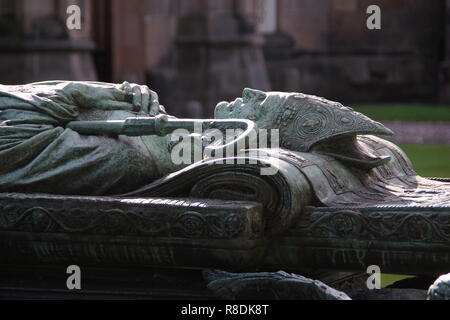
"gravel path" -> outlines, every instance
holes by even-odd
[[[450,122],[414,122],[392,121],[381,121],[385,126],[394,131],[395,135],[391,137],[387,137],[387,139],[396,143],[416,143],[423,144],[421,143],[434,144],[446,144],[450,145]]]

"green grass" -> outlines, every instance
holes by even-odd
[[[399,146],[405,151],[412,162],[415,170],[419,175],[426,177],[450,177],[450,145],[433,145],[411,144],[400,144]],[[412,276],[393,274],[381,274],[381,286],[383,288],[397,281],[411,277]]]
[[[415,171],[420,175],[426,177],[450,177],[450,145],[430,144],[399,144],[399,145],[412,161]]]
[[[392,274],[381,274],[381,288],[385,288],[385,287],[398,281],[401,280],[408,278],[412,278],[413,276],[404,275]]]
[[[450,121],[450,106],[427,105],[423,104],[373,104],[368,105],[354,105],[352,108],[377,121],[388,120],[415,121]]]

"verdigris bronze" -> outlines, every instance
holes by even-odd
[[[106,136],[107,130],[101,135],[81,135],[67,128],[68,123],[74,120],[122,120],[129,117],[153,116],[165,113],[164,108],[159,105],[156,94],[144,86],[125,84],[120,85],[86,82],[59,82],[36,83],[22,86],[0,86],[2,131],[2,148],[0,158],[2,165],[0,190],[6,191],[96,195],[115,194],[132,190],[182,168],[171,161],[169,147],[171,142],[168,136],[146,135],[131,137],[123,135],[113,138]],[[255,90],[246,89],[242,98],[226,106],[222,103],[217,106],[216,119],[245,119],[254,120],[260,129],[281,129],[281,146],[300,151],[307,151],[314,144],[334,136],[352,132],[353,139],[357,133],[390,133],[385,127],[347,108],[320,98],[297,94],[275,93],[264,94]],[[297,127],[298,119],[292,119],[294,111],[302,113],[307,122]],[[297,100],[302,96],[313,108],[301,103],[307,110],[300,111]],[[320,120],[337,120],[326,123]]]
[[[122,136],[113,138],[105,136],[81,135],[64,127],[68,122],[74,120],[120,120],[130,116],[155,115],[166,112],[158,103],[156,94],[146,87],[126,83],[119,85],[105,83],[56,81],[37,83],[20,86],[0,86],[1,129],[0,174],[0,191],[7,191],[94,195],[114,194],[129,191],[175,170],[165,147],[165,138],[157,136],[147,139]]]
[[[111,263],[170,267],[246,269],[265,268],[281,268],[291,270],[320,269],[365,271],[368,265],[378,264],[383,271],[417,274],[436,274],[448,272],[450,257],[450,184],[448,179],[425,179],[415,173],[409,159],[399,147],[377,136],[393,134],[386,127],[341,104],[311,95],[244,89],[242,98],[217,104],[214,120],[177,119],[168,115],[158,101],[156,93],[146,87],[128,83],[117,84],[57,81],[15,86],[0,86],[0,165],[0,248],[5,261],[69,262],[75,260],[90,264]],[[280,146],[276,148],[239,149],[239,153],[222,158],[207,157],[192,164],[175,164],[170,155],[175,142],[166,134],[177,128],[192,128],[196,124],[206,127],[279,130]],[[204,137],[192,135],[203,149],[218,147],[204,143]],[[261,168],[276,168],[273,175],[261,175]],[[233,144],[249,134],[245,132]],[[255,160],[241,162],[237,159]]]
[[[253,299],[282,300],[351,300],[348,295],[332,288],[319,281],[310,279],[294,274],[287,273],[282,271],[274,272],[247,273],[239,274],[225,272],[218,270],[205,270],[203,274],[208,284],[208,288],[218,297],[234,300],[255,300]]]
[[[441,276],[429,287],[429,289],[427,293],[427,300],[450,300],[450,274],[446,274]]]

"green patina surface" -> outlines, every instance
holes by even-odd
[[[135,196],[189,197],[207,199],[219,196],[229,200],[247,200],[265,204],[276,203],[281,205],[265,215],[274,218],[265,224],[268,233],[279,234],[287,231],[296,214],[307,205],[315,206],[310,197],[300,197],[314,193],[318,200],[332,211],[334,220],[337,208],[358,205],[365,208],[387,204],[397,206],[393,214],[401,214],[418,204],[448,211],[449,189],[445,185],[417,177],[399,148],[385,140],[371,135],[388,135],[392,132],[381,124],[341,104],[318,97],[297,93],[265,92],[245,88],[242,96],[230,102],[221,102],[216,107],[215,118],[224,120],[243,119],[254,122],[259,129],[279,129],[280,149],[270,149],[283,159],[278,174],[269,185],[251,171],[245,175],[233,168],[222,167],[222,172],[214,172],[215,167],[192,165],[182,170],[172,162],[170,137],[143,134],[139,130],[145,127],[137,119],[131,136],[111,135],[106,132],[87,133],[66,127],[70,122],[91,121],[94,128],[100,121],[121,120],[131,117],[168,117],[157,99],[157,95],[146,87],[125,83],[121,85],[83,82],[54,82],[20,86],[0,86],[1,131],[0,150],[0,191],[30,193],[42,192],[75,195],[105,195],[126,192]],[[370,230],[371,224],[361,221],[362,230],[350,223],[362,215],[343,211],[339,225],[329,224],[325,218],[320,221],[326,228],[311,227],[313,239],[320,230],[329,230],[328,239],[371,241],[394,235],[389,241],[402,253],[409,249],[410,243],[399,241],[397,236],[398,224],[388,225],[390,232],[373,233],[384,229]],[[448,147],[404,145],[405,151],[409,154],[419,173],[425,176],[448,176]],[[436,119],[424,116],[432,113],[428,110],[409,108],[402,114],[396,106],[390,106],[382,117],[372,116],[378,119]],[[332,246],[328,249],[333,265],[342,269],[352,263],[352,252],[336,255]],[[391,254],[392,262],[376,257],[388,267],[385,271],[403,273],[410,272],[395,265],[398,251],[379,247]],[[197,233],[203,220],[192,214],[184,219],[188,235]],[[277,248],[273,251],[281,254],[276,260],[299,267],[304,261],[297,261]],[[403,182],[394,189],[385,188],[373,193],[370,184],[373,180],[382,186],[391,184],[393,179]],[[383,274],[383,286],[405,276]],[[428,263],[435,258],[422,258],[417,274],[429,269]],[[428,254],[433,241],[412,238],[408,239],[428,245],[423,254]],[[292,192],[292,196],[278,202],[279,190]],[[201,257],[193,262],[184,262],[189,265],[204,266],[208,261]],[[446,121],[448,109],[444,109],[434,116]],[[274,161],[270,155],[258,156],[260,160]],[[161,260],[162,255],[158,253],[146,261]],[[415,231],[416,223],[410,221],[408,226]],[[172,118],[166,124],[183,122]],[[403,235],[408,236],[415,233],[405,229]],[[421,218],[422,210],[411,210]],[[194,190],[187,196],[183,188]],[[409,258],[413,260],[418,256],[411,252]],[[324,260],[323,265],[329,265],[330,260]],[[370,110],[358,109],[371,115]],[[99,258],[88,254],[87,259]],[[344,239],[349,233],[354,238]],[[418,181],[416,188],[409,187]],[[207,253],[215,254],[214,248]],[[298,248],[308,249],[307,245]],[[234,263],[231,257],[227,262]]]

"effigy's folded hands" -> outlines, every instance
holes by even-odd
[[[128,191],[154,180],[160,176],[153,157],[142,144],[141,140],[136,141],[131,138],[102,136],[81,135],[74,131],[66,128],[67,122],[83,120],[112,120],[130,117],[149,116],[151,104],[158,105],[157,98],[146,86],[92,82],[62,81],[48,81],[16,86],[0,86],[0,191],[42,192],[51,193],[53,189],[62,194],[109,194]]]
[[[153,116],[158,114],[161,112],[165,113],[164,109],[159,103],[159,99],[157,94],[155,91],[151,90],[145,85],[139,85],[134,83],[130,83],[126,81],[118,86],[119,90],[131,95],[131,98],[133,106]]]
[[[159,105],[158,96],[155,92],[151,90],[145,85],[138,85],[133,83],[125,82],[121,84],[116,84],[93,82],[85,82],[68,81],[57,84],[55,91],[56,93],[70,100],[75,105],[81,108],[90,108],[105,110],[120,110],[136,112],[143,112],[154,116],[163,110]]]

